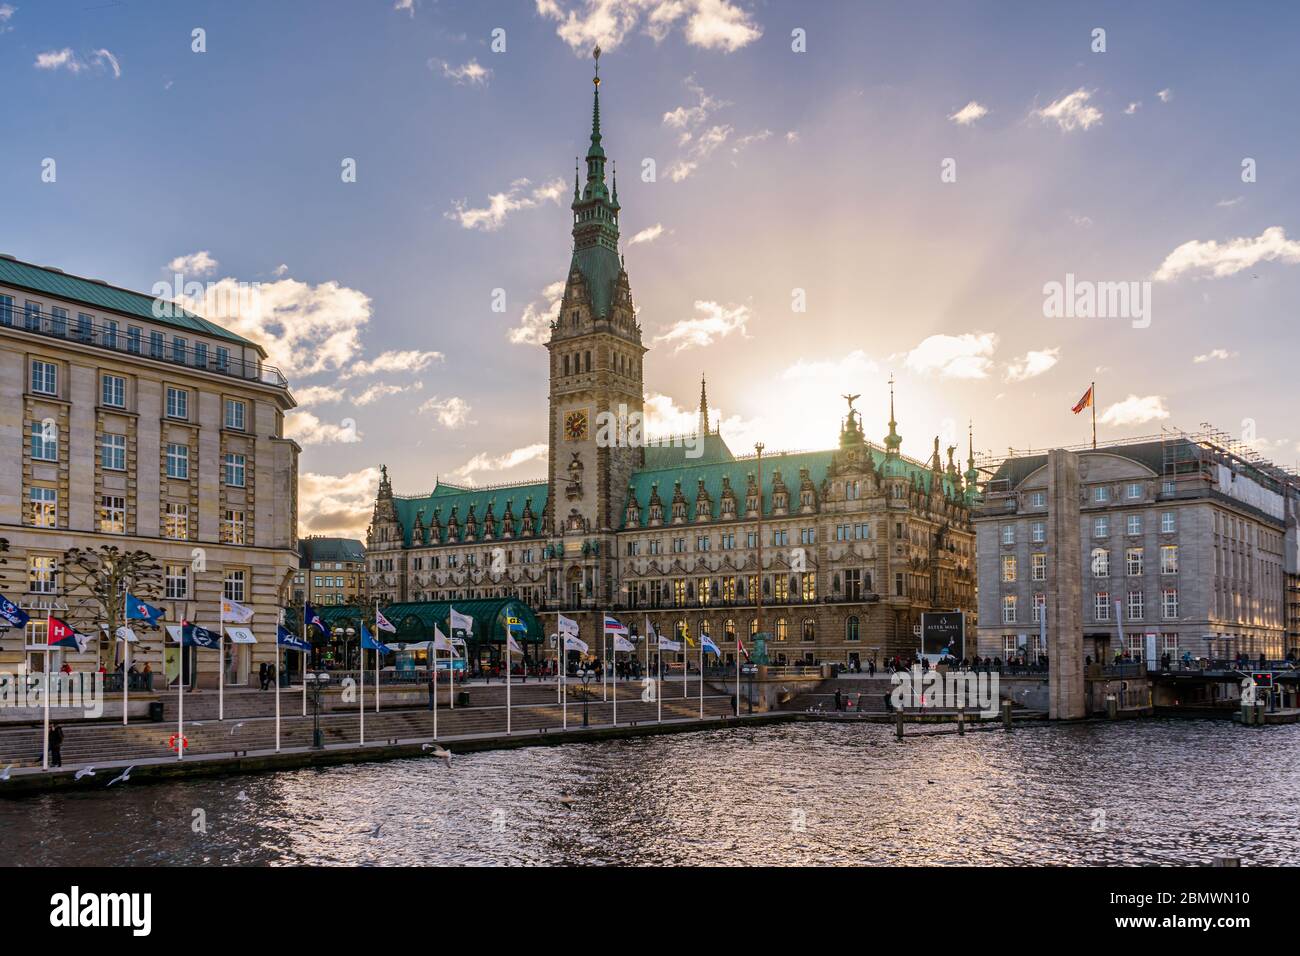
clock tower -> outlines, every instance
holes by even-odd
[[[612,580],[613,539],[632,472],[643,463],[643,346],[626,271],[618,249],[620,209],[615,171],[610,189],[606,181],[606,159],[600,130],[599,51],[596,47],[591,137],[586,159],[586,182],[581,184],[576,167],[572,206],[572,257],[559,313],[553,322],[547,347],[550,361],[549,517],[553,535],[562,537],[565,561],[575,558],[592,566],[583,569],[582,593],[589,599],[611,601],[606,582]]]

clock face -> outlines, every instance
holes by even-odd
[[[565,437],[568,441],[580,441],[588,438],[588,414],[586,410],[576,410],[567,413],[565,417],[564,431]]]

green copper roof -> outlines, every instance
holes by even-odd
[[[435,510],[439,508],[440,542],[446,543],[446,527],[454,507],[460,529],[460,541],[464,542],[470,507],[473,506],[478,527],[477,541],[482,541],[487,510],[490,503],[497,526],[496,541],[501,539],[506,504],[510,502],[515,522],[515,537],[519,536],[524,529],[523,512],[526,501],[531,497],[534,522],[533,533],[540,534],[542,513],[547,501],[548,487],[545,481],[483,489],[467,488],[441,483],[427,496],[395,497],[393,501],[404,535],[406,546],[410,546],[417,513],[423,508],[422,520],[426,530],[431,525]]]
[[[649,444],[644,450],[645,466],[644,470],[656,470],[714,463],[734,460],[734,456],[719,433],[711,433],[704,438],[701,454],[695,458],[686,457],[689,449],[680,445],[675,446],[670,444],[660,445]]]
[[[716,520],[720,515],[724,476],[728,478],[742,515],[749,474],[756,472],[756,459],[748,458],[741,460],[689,463],[654,470],[646,469],[634,473],[631,484],[641,509],[642,528],[648,525],[650,500],[655,483],[664,509],[666,527],[671,517],[671,508],[676,482],[680,481],[683,495],[686,500],[688,521],[696,519],[696,500],[700,478],[712,502],[711,516]],[[835,451],[827,450],[763,456],[763,502],[765,515],[772,514],[774,474],[779,471],[791,499],[790,513],[797,514],[801,469],[807,468],[812,482],[819,492],[831,465]],[[902,458],[888,458],[880,448],[868,446],[877,467],[886,475],[896,475],[918,480],[928,492],[934,477],[930,469]],[[952,496],[955,490],[946,474],[942,480],[945,495]],[[626,497],[620,527],[626,529]]]
[[[364,544],[360,540],[336,537],[311,537],[299,539],[299,551],[304,567],[309,567],[311,562],[364,562],[366,556]]]
[[[615,287],[621,268],[617,253],[603,246],[596,245],[574,250],[572,265],[582,273],[590,295],[593,315],[599,317],[609,316],[613,304]]]
[[[171,306],[166,317],[155,316],[153,309],[156,297],[123,289],[15,259],[0,256],[0,283],[158,323],[164,325],[256,348],[265,354],[257,344],[178,306]]]

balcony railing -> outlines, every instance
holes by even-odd
[[[288,380],[279,369],[257,360],[249,361],[231,355],[226,346],[181,345],[173,335],[170,342],[165,334],[162,340],[150,338],[148,329],[142,329],[139,335],[130,335],[130,328],[119,325],[115,328],[99,322],[82,320],[79,316],[58,314],[0,304],[0,326],[131,355],[166,361],[182,366],[281,388],[288,388]]]

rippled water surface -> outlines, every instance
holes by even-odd
[[[0,802],[0,840],[8,862],[20,864],[726,864],[1201,864],[1216,855],[1240,855],[1247,863],[1300,864],[1300,726],[1245,729],[1226,722],[1158,720],[1017,729],[895,741],[884,725],[792,724],[455,756],[451,765],[432,758],[150,785],[132,785]]]

